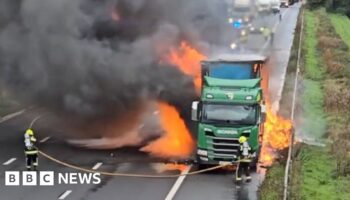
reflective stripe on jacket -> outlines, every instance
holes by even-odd
[[[25,154],[28,155],[33,155],[38,154],[38,150],[25,150]]]

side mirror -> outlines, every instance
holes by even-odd
[[[195,102],[192,102],[191,117],[192,120],[194,121],[198,121],[198,107],[199,103],[198,101],[194,101]]]

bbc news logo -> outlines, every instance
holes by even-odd
[[[55,173],[52,171],[42,171],[38,172],[32,171],[25,171],[21,172],[17,171],[5,171],[5,186],[21,186],[19,185],[27,186],[53,186],[56,184],[60,185],[75,184],[100,184],[101,182],[100,173]]]

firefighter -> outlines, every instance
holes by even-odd
[[[271,33],[270,29],[266,27],[265,26],[262,32],[263,36],[264,36],[265,40],[269,40],[268,39]]]
[[[27,129],[24,135],[25,150],[26,162],[26,168],[27,170],[31,170],[33,166],[33,170],[37,170],[36,169],[38,165],[38,150],[36,146],[35,147],[36,138],[34,137],[34,133],[32,129]]]
[[[236,181],[239,182],[242,180],[242,175],[244,171],[246,177],[246,181],[249,182],[251,181],[250,171],[251,155],[251,148],[249,145],[245,136],[241,136],[239,139],[240,146],[239,149],[239,160],[236,171]]]

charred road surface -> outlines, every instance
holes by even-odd
[[[23,132],[40,111],[32,109],[21,115],[0,123],[0,160],[1,164],[0,169],[0,189],[1,199],[14,200],[62,199],[83,200],[157,200],[167,199],[186,200],[206,200],[215,199],[219,200],[236,199],[257,199],[256,192],[259,185],[263,179],[263,175],[254,172],[252,183],[244,183],[238,188],[233,181],[233,173],[229,171],[219,170],[202,174],[180,178],[151,178],[102,176],[102,183],[97,185],[87,184],[44,186],[5,186],[5,171],[24,171]],[[134,148],[126,148],[118,150],[88,150],[68,145],[66,141],[59,139],[61,134],[55,127],[49,127],[49,131],[36,131],[40,150],[61,160],[84,168],[112,172],[144,174],[160,174],[164,175],[179,174],[180,170],[167,170],[161,162],[150,157]],[[283,86],[283,80],[289,56],[289,51],[292,44],[293,36],[300,5],[294,5],[287,9],[282,9],[283,19],[280,23],[278,17],[271,15],[255,23],[266,23],[271,29],[275,30],[274,43],[271,48],[270,41],[266,41],[261,35],[250,35],[242,51],[262,53],[269,52],[276,77],[271,79],[270,86],[279,92]],[[58,164],[40,156],[39,165],[39,171],[72,172],[78,171]],[[279,93],[271,95],[272,101],[279,101]],[[45,115],[44,117],[36,122],[39,124],[45,124]],[[191,172],[197,167],[190,167]]]

